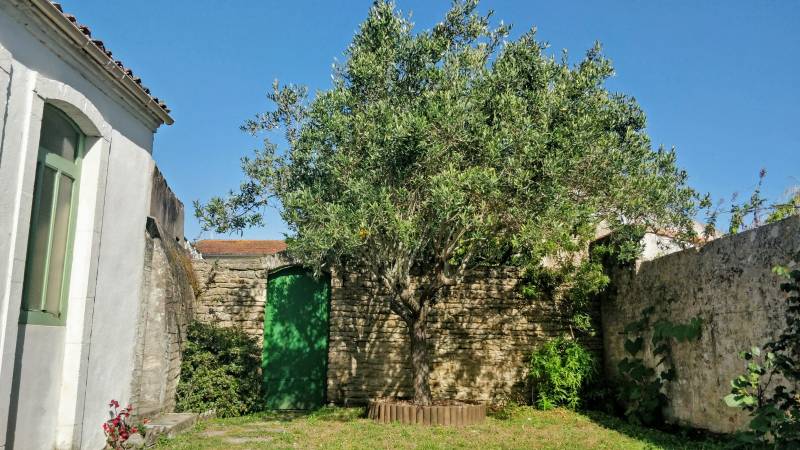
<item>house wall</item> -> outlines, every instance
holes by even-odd
[[[567,320],[553,301],[532,301],[522,298],[518,288],[521,274],[514,268],[476,270],[460,285],[451,290],[435,307],[430,319],[434,370],[431,381],[434,395],[439,398],[495,401],[510,397],[524,398],[528,395],[524,387],[528,357],[535,346],[548,338],[568,332]],[[364,403],[371,398],[411,395],[411,377],[406,326],[396,315],[392,314],[372,281],[359,272],[332,273],[331,288],[327,401],[344,404]],[[267,280],[269,272],[292,262],[279,255],[267,257],[226,257],[194,261],[199,285],[196,313],[197,320],[221,325],[240,327],[261,345],[263,338],[264,309],[267,298]],[[601,342],[599,337],[586,343],[599,352]]]
[[[151,155],[154,132],[159,122],[120,98],[106,79],[97,75],[100,69],[89,64],[26,12],[26,4],[12,0],[0,2],[0,112],[3,118],[0,135],[0,355],[0,448],[99,448],[103,443],[101,424],[106,418],[108,400],[128,401],[131,393],[136,327],[131,325],[138,316],[142,286],[145,243],[142,233],[150,206],[150,192],[154,165]],[[72,117],[87,135],[87,153],[83,162],[66,327],[18,325],[42,106],[46,101],[56,104]]]
[[[786,324],[786,296],[779,288],[780,279],[770,271],[775,265],[800,264],[797,258],[800,251],[800,216],[713,241],[698,249],[688,249],[638,264],[637,270],[618,270],[612,280],[617,292],[602,302],[602,316],[606,373],[611,377],[617,376],[617,363],[625,357],[623,329],[627,324],[640,318],[643,309],[653,305],[657,310],[650,320],[664,319],[683,324],[697,316],[704,320],[700,340],[672,345],[673,365],[677,370],[677,380],[667,384],[668,407],[665,412],[668,419],[678,424],[707,429],[716,432],[731,432],[744,427],[748,421],[747,416],[725,405],[722,398],[730,392],[730,381],[744,372],[745,364],[737,356],[740,351],[764,344],[778,335]],[[654,362],[646,345],[644,362],[651,366]],[[649,333],[644,342],[649,346]]]

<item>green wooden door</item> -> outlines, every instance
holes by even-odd
[[[324,404],[327,373],[329,280],[326,276],[317,280],[306,270],[295,266],[269,275],[267,301],[265,311],[262,363],[265,401],[268,409],[314,409]]]

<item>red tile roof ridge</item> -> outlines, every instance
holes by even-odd
[[[272,240],[220,239],[208,239],[196,241],[194,245],[197,251],[205,256],[224,255],[269,255],[281,252],[286,249],[286,243],[282,240]]]

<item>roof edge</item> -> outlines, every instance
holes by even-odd
[[[174,121],[165,105],[149,94],[145,87],[141,85],[141,80],[134,78],[132,72],[113,59],[103,46],[101,49],[102,42],[92,40],[91,36],[86,34],[62,12],[59,6],[47,0],[27,0],[33,6],[32,11],[40,14],[46,23],[50,24],[55,31],[81,50],[94,62],[100,66],[112,82],[121,88],[135,104],[141,105],[163,124],[172,125]]]

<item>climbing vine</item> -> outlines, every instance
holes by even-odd
[[[702,319],[694,318],[687,323],[674,323],[664,319],[651,322],[655,309],[652,305],[641,312],[641,318],[626,325],[625,330],[624,348],[628,356],[621,360],[618,365],[621,381],[617,396],[618,400],[624,405],[624,417],[631,422],[644,425],[654,425],[662,422],[662,411],[668,400],[664,392],[665,386],[676,378],[676,371],[672,359],[672,341],[683,342],[699,339],[702,329]],[[652,368],[645,363],[645,333],[652,328],[652,334],[650,351],[656,363]]]
[[[752,415],[748,430],[737,434],[738,440],[746,445],[759,444],[770,444],[776,448],[800,448],[800,394],[796,387],[800,382],[800,268],[775,267],[774,272],[786,280],[780,286],[782,291],[787,293],[787,302],[786,327],[777,339],[766,343],[763,350],[757,347],[741,353],[740,357],[747,362],[746,372],[731,381],[731,392],[724,399],[729,406],[744,409]],[[772,386],[781,377],[787,382]],[[800,260],[800,253],[795,259]]]
[[[763,186],[767,173],[766,169],[760,169],[758,181],[748,199],[739,202],[737,192],[733,195],[729,201],[722,199],[714,206],[710,195],[706,195],[700,202],[698,206],[705,212],[706,219],[705,236],[710,237],[717,235],[716,225],[720,215],[728,215],[729,219],[727,234],[733,234],[767,224],[776,222],[800,213],[800,186],[794,186],[786,191],[785,198],[781,201],[770,202],[762,194]]]
[[[635,261],[642,251],[642,240],[646,230],[644,226],[627,225],[591,245],[587,253],[576,259],[576,254],[567,254],[558,262],[549,266],[540,263],[524,266],[524,277],[520,285],[524,296],[531,299],[546,298],[557,300],[563,315],[567,318],[571,337],[596,335],[595,323],[592,318],[592,311],[595,307],[600,295],[604,293],[610,285],[611,279],[608,269],[612,267],[624,267]]]

